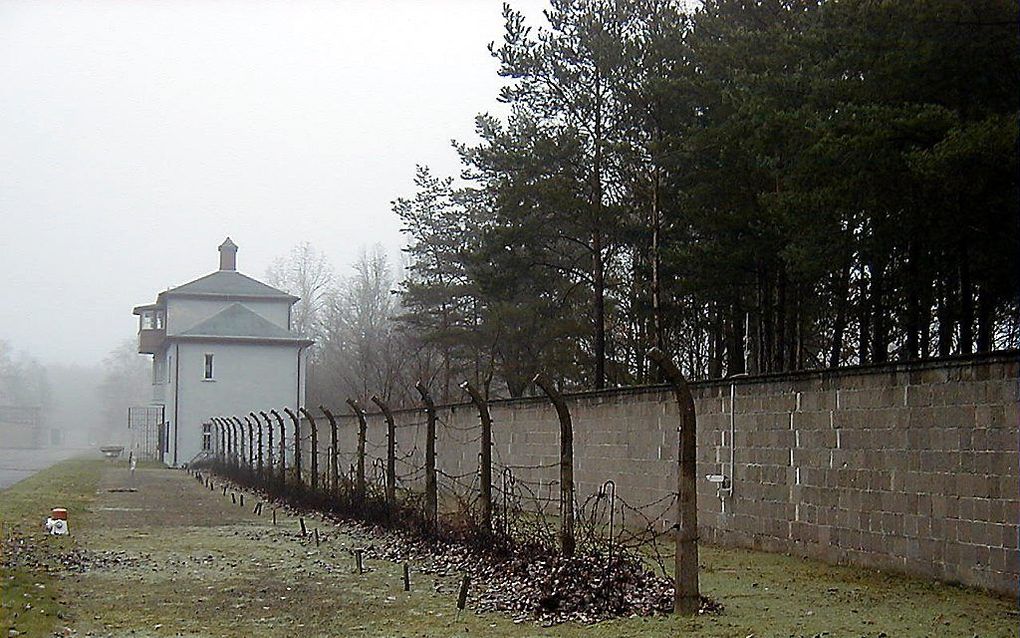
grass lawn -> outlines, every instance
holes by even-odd
[[[319,529],[321,545],[300,536],[298,521],[280,512],[275,527],[268,509],[259,517],[252,514],[255,497],[248,494],[243,509],[219,490],[210,491],[183,472],[151,468],[138,469],[137,492],[107,491],[129,485],[124,465],[74,461],[0,492],[0,516],[19,524],[51,559],[62,550],[83,549],[86,571],[15,570],[13,581],[4,573],[4,622],[30,598],[33,606],[14,621],[23,635],[52,635],[45,632],[68,627],[77,635],[114,636],[571,636],[718,636],[949,636],[1016,637],[1020,621],[1015,602],[972,590],[766,553],[702,547],[702,592],[726,605],[723,612],[688,620],[674,617],[626,618],[591,626],[571,624],[547,627],[492,614],[456,613],[456,574],[437,576],[414,572],[412,592],[403,592],[401,565],[384,561],[367,561],[368,572],[357,574],[351,550],[367,543],[348,528],[319,520],[307,520],[309,530]],[[71,539],[52,539],[33,529],[57,499],[71,511]]]
[[[77,535],[60,537],[48,536],[42,525],[53,507],[65,507],[72,513],[71,530],[81,522],[75,518],[90,511],[104,467],[95,461],[71,460],[59,464],[50,470],[37,474],[0,493],[0,525],[3,529],[4,560],[0,572],[0,636],[6,636],[15,625],[21,634],[31,636],[48,636],[61,621],[62,609],[60,604],[61,582],[56,576],[61,557],[77,546]],[[24,540],[32,549],[29,559],[33,565],[11,564],[8,553],[19,540]]]

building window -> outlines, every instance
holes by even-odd
[[[165,316],[162,310],[147,310],[142,312],[141,317],[141,329],[146,330],[161,330],[165,328]]]
[[[207,353],[204,356],[204,380],[214,380],[213,354]]]
[[[202,449],[206,451],[211,450],[212,432],[212,423],[203,423],[202,428],[203,428],[202,437]]]

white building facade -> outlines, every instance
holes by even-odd
[[[214,429],[209,419],[215,416],[246,415],[252,411],[304,406],[307,349],[313,342],[291,331],[291,308],[298,298],[242,274],[236,271],[237,246],[228,238],[219,248],[220,270],[159,294],[155,303],[136,307],[133,313],[139,316],[139,352],[152,355],[153,405],[163,406],[163,424],[159,434],[159,451],[164,463],[174,466],[186,465],[212,451],[215,445]]]

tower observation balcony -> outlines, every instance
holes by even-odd
[[[164,307],[155,305],[150,306],[139,306],[134,309],[134,314],[139,315],[138,352],[145,354],[155,354],[159,352],[166,337],[166,315]]]

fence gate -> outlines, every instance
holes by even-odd
[[[128,408],[128,428],[131,438],[131,449],[138,458],[161,461],[166,450],[166,441],[164,423],[164,406],[137,406]]]

